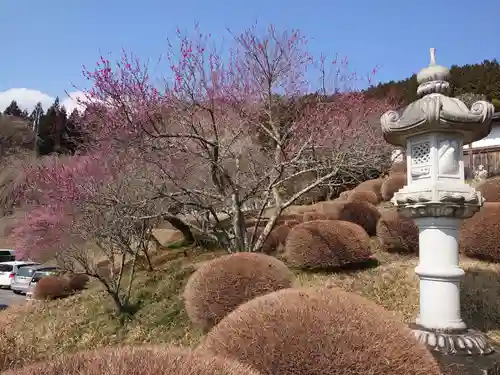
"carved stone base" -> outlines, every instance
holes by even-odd
[[[443,332],[426,330],[416,325],[411,326],[411,327],[418,341],[424,344],[433,352],[437,352],[443,355],[455,355],[476,356],[487,355],[493,353],[494,349],[488,337],[482,332],[470,329],[459,332]]]

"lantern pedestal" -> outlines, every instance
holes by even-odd
[[[420,246],[419,263],[415,270],[420,280],[420,313],[416,320],[417,325],[430,330],[462,331],[466,329],[466,325],[461,318],[460,307],[460,280],[466,273],[459,267],[458,244],[458,238],[461,220],[456,218],[422,217],[414,220],[419,229],[419,242]]]
[[[420,99],[408,105],[403,112],[389,111],[380,118],[385,139],[392,145],[406,148],[407,172],[407,185],[395,193],[392,202],[403,215],[414,219],[419,229],[419,265],[414,269],[420,280],[420,310],[415,322],[411,327],[419,341],[427,346],[439,361],[447,373],[460,374],[500,374],[500,349],[483,333],[467,327],[461,317],[460,306],[460,281],[465,271],[459,266],[459,233],[462,219],[470,218],[480,209],[484,201],[480,193],[464,182],[463,146],[485,137],[490,132],[494,109],[490,102],[478,101],[469,108],[458,99],[447,96],[450,91],[449,70],[436,64],[434,50],[431,48],[431,64],[417,75],[419,86],[417,90]]]

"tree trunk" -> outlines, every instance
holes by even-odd
[[[152,271],[154,270],[149,253],[148,249],[147,248],[147,244],[145,244],[143,250],[143,252],[145,256],[147,263],[148,271]]]
[[[244,215],[241,208],[241,204],[239,200],[238,194],[236,192],[232,194],[232,209],[231,209],[233,216],[233,228],[235,239],[234,243],[235,249],[233,250],[240,251],[246,251],[245,240]]]
[[[189,244],[193,243],[194,241],[194,237],[189,226],[180,219],[174,216],[167,216],[169,217],[165,217],[165,220],[169,222],[174,228],[178,230],[183,234],[185,241]]]
[[[129,277],[129,281],[128,283],[127,290],[124,301],[124,305],[127,306],[130,304],[130,297],[132,288],[132,284],[135,276],[135,272],[138,255],[138,252],[136,252],[133,259]]]

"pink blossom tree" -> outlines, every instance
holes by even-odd
[[[12,237],[16,246],[18,258],[41,261],[56,260],[61,267],[68,271],[82,272],[100,281],[113,300],[118,313],[128,312],[132,304],[130,300],[136,270],[142,257],[147,267],[152,270],[149,254],[149,237],[155,224],[154,219],[144,218],[156,212],[159,201],[149,196],[147,187],[142,181],[144,170],[133,164],[129,154],[121,152],[106,154],[93,150],[87,154],[68,157],[47,157],[41,161],[27,166],[17,199],[28,203],[23,208],[27,213],[12,231]]]
[[[321,185],[342,186],[347,176],[359,176],[371,168],[379,170],[389,163],[389,151],[374,120],[389,103],[368,97],[358,90],[327,90],[327,79],[322,75],[320,93],[315,92],[306,78],[318,64],[325,68],[307,52],[307,40],[296,30],[278,31],[271,27],[261,35],[256,26],[238,35],[231,34],[234,45],[228,50],[218,51],[209,35],[198,33],[194,39],[177,34],[177,44],[169,44],[167,59],[171,73],[158,84],[149,75],[148,67],[126,53],[116,65],[101,57],[95,70],[84,69],[84,74],[93,84],[85,100],[87,110],[81,125],[92,140],[86,154],[74,157],[70,163],[73,173],[67,175],[64,168],[35,174],[29,192],[43,191],[43,210],[33,213],[44,216],[42,237],[37,235],[37,217],[31,217],[18,229],[17,238],[30,242],[27,247],[38,241],[59,248],[70,241],[66,236],[73,232],[87,240],[97,233],[96,209],[87,208],[95,201],[103,201],[135,211],[126,215],[134,223],[163,217],[177,222],[205,235],[230,251],[259,250],[283,211],[304,195]],[[94,189],[92,181],[112,185],[123,169],[113,167],[106,171],[106,161],[127,160],[128,173],[140,169],[140,196],[112,201],[110,192]],[[249,238],[245,226],[248,216],[267,223],[258,238]],[[283,192],[283,187],[305,176],[314,176],[288,197]],[[354,89],[355,76],[343,76],[340,70],[334,73],[334,81]],[[86,158],[93,158],[95,170],[87,170]],[[270,218],[263,215],[270,204],[275,208]],[[61,185],[54,198],[49,188]],[[67,202],[79,203],[77,213]],[[137,202],[143,202],[142,211],[137,209]],[[89,223],[83,229],[78,223]],[[44,190],[38,186],[48,183]]]

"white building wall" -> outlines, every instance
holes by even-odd
[[[472,143],[472,147],[473,149],[486,147],[496,146],[500,146],[500,124],[494,124],[491,131],[488,136],[478,141]],[[469,147],[468,145],[464,145],[464,149],[468,149]]]

